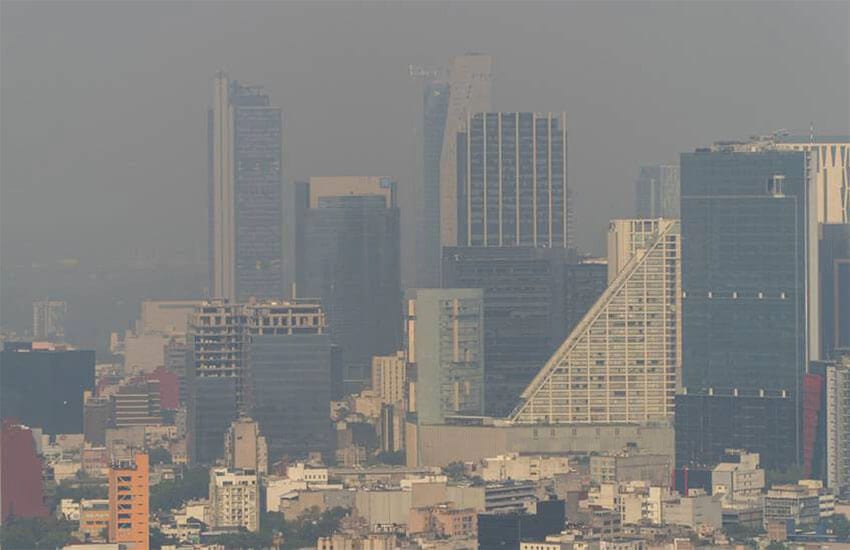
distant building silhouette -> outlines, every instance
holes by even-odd
[[[670,218],[675,219],[679,218],[680,206],[680,186],[679,167],[675,165],[653,165],[641,167],[639,175],[635,183],[635,217],[644,219],[663,218]]]

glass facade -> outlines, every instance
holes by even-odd
[[[510,113],[476,113],[471,115],[457,139],[457,210],[459,246],[504,246],[567,247],[571,244],[569,192],[566,175],[566,114]]]
[[[658,218],[680,218],[680,186],[679,167],[675,165],[654,165],[641,167],[639,175],[635,183],[635,214],[637,218],[651,219]]]

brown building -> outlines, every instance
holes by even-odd
[[[113,464],[109,473],[109,542],[128,543],[128,550],[147,550],[149,546],[149,465],[148,454],[136,452],[134,461]]]
[[[477,538],[477,512],[472,508],[456,509],[451,501],[433,506],[418,508],[411,508],[409,513],[408,534],[432,534],[442,537]]]

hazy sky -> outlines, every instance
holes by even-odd
[[[413,132],[421,106],[421,90],[408,76],[408,64],[444,65],[452,55],[469,51],[489,52],[494,58],[494,107],[498,110],[568,111],[569,179],[575,198],[577,244],[587,251],[601,253],[608,218],[632,214],[632,182],[641,163],[676,162],[678,153],[717,139],[739,138],[783,128],[807,132],[811,121],[820,134],[850,133],[850,2],[573,3],[353,4],[270,2],[5,2],[0,3],[0,124],[1,221],[3,260],[16,263],[64,257],[117,260],[133,253],[171,255],[178,251],[204,251],[206,246],[205,116],[213,73],[225,68],[233,78],[264,85],[284,114],[285,177],[289,180],[315,175],[389,174],[410,186],[417,146]]]

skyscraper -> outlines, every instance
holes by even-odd
[[[64,341],[65,337],[64,323],[67,310],[67,305],[66,301],[45,299],[33,302],[33,340],[43,340],[60,343]]]
[[[261,87],[243,85],[219,72],[214,79],[213,105],[208,114],[208,158],[210,292],[213,297],[244,301],[251,297],[259,299],[280,299],[285,291],[283,247],[283,204],[281,166],[282,150],[280,109],[271,105],[268,95],[264,94]]]
[[[443,252],[442,283],[445,288],[483,288],[485,333],[485,399],[487,414],[496,416],[508,414],[521,393],[551,354],[567,335],[571,327],[567,326],[568,298],[567,282],[570,257],[567,250],[562,248],[502,247],[444,247]]]
[[[566,114],[472,112],[460,128],[457,138],[456,239],[459,246],[527,246],[553,248],[567,248],[571,245],[569,192],[567,182]],[[443,219],[448,214],[442,210]]]
[[[492,57],[484,54],[468,54],[453,58],[449,74],[449,100],[446,112],[441,154],[439,159],[440,189],[439,223],[441,230],[441,246],[458,246],[457,205],[457,191],[458,187],[457,174],[457,134],[471,113],[490,111],[491,105]]]
[[[483,297],[481,289],[414,289],[409,291],[407,304],[406,341],[408,360],[415,386],[411,399],[415,404],[418,424],[439,424],[452,415],[482,415],[484,411],[484,348]]]
[[[301,203],[298,214],[298,295],[321,300],[333,340],[342,350],[347,391],[356,392],[369,384],[372,356],[391,353],[399,349],[401,342],[401,317],[400,224],[395,181],[382,177],[315,177],[310,179],[306,208]]]
[[[679,167],[675,165],[653,165],[641,167],[639,175],[635,183],[635,217],[644,219],[663,218],[679,219],[680,201],[680,184]]]
[[[828,487],[843,496],[850,495],[850,354],[838,358],[826,367],[825,371],[826,377],[826,435],[825,439],[826,447],[826,479]]]
[[[707,390],[788,391],[800,409],[800,390],[808,359],[818,353],[817,315],[810,316],[808,309],[817,303],[817,218],[812,210],[810,186],[814,165],[805,151],[778,151],[770,144],[727,142],[681,155],[681,204],[683,255],[683,382],[691,394]]]
[[[821,358],[826,360],[836,357],[840,350],[850,349],[850,223],[821,224],[819,232],[820,296]]]
[[[517,423],[591,422],[596,423],[635,423],[671,420],[681,365],[681,281],[679,223],[674,220],[614,220],[609,227],[609,286],[522,393],[520,403],[510,418]]]

